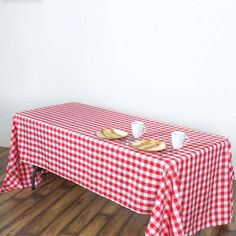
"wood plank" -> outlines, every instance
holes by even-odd
[[[4,150],[6,151],[1,151],[0,154],[0,171],[1,175],[3,173],[5,173],[5,171],[7,164],[8,160],[9,150]]]
[[[25,191],[25,189],[21,190],[13,190],[9,192],[3,193],[0,194],[0,208],[1,210],[1,205],[5,203],[7,200],[11,198],[15,195],[22,191]],[[0,213],[1,215],[1,211],[0,209]]]
[[[48,208],[48,204],[57,199],[67,191],[68,191],[68,188],[63,187],[63,182],[65,185],[65,181],[62,179],[58,178],[58,187],[55,189],[49,189],[45,187],[43,190],[46,194],[44,195],[47,196],[47,197],[45,201],[40,201],[43,199],[33,195],[20,203],[17,201],[18,204],[16,206],[0,216],[0,230],[1,230],[10,224],[9,228],[8,229],[1,232],[4,236],[3,232],[7,234],[9,230],[13,230],[14,232],[14,226],[17,229],[23,225],[19,223],[27,224],[26,223],[28,222],[22,222],[22,218],[24,218],[27,213],[31,213],[32,214],[27,216],[31,218],[36,213],[40,213],[44,208],[46,205]],[[21,221],[18,220],[21,219]]]
[[[8,149],[4,149],[0,151],[0,186],[1,186],[3,181],[5,177],[5,173],[7,165],[8,159],[9,150]]]
[[[19,202],[15,200],[13,200],[12,198],[10,199],[0,206],[0,220],[2,216],[3,218],[5,214],[13,209],[20,204],[19,203]],[[0,224],[1,226],[1,221]]]
[[[30,233],[34,235],[39,235],[43,229],[44,229],[54,220],[61,214],[74,202],[85,192],[85,189],[79,186],[74,186],[71,191],[70,191],[62,196],[59,201],[56,202],[52,205],[47,208],[39,215],[35,218],[30,223],[25,226],[22,230],[25,234],[29,234]]]
[[[0,187],[2,184],[6,174],[4,173],[6,172],[0,174]]]
[[[76,235],[83,236],[93,236],[98,234],[98,233],[109,220],[109,217],[105,215],[99,215],[97,216],[78,234]]]
[[[48,193],[50,193],[50,189],[53,189],[57,187],[58,185],[58,180],[59,182],[63,181],[58,176],[54,175],[48,175],[48,177],[44,178],[42,183],[41,184],[36,186],[36,190],[32,191],[31,187],[24,189],[26,191],[21,191],[17,193],[14,197],[14,199],[23,200],[28,198],[29,197],[34,196],[39,198],[42,197]]]
[[[66,233],[61,233],[58,236],[73,236],[69,234],[66,234]],[[54,236],[54,235],[47,235],[47,236]],[[22,235],[22,236],[24,236]],[[56,235],[55,236],[56,236]]]
[[[29,203],[28,204],[29,199],[41,199],[39,198],[47,195],[50,193],[61,184],[64,180],[60,178],[58,178],[53,181],[53,182],[46,183],[43,185],[39,186],[39,188],[34,191],[33,191],[29,188],[24,189],[20,191],[18,190],[11,191],[13,192],[13,196],[9,194],[12,192],[2,194],[1,197],[1,198],[5,197],[5,201],[0,205],[0,216],[4,215],[4,214],[20,204],[23,206],[21,207],[28,207]],[[26,195],[25,199],[21,198],[17,199],[19,198],[16,196],[21,196],[21,193],[24,197]],[[6,199],[6,197],[9,197],[9,199]]]
[[[127,209],[122,207],[109,221],[102,229],[97,235],[100,236],[108,235],[111,236],[115,236],[121,231],[123,227],[129,219],[133,213],[133,212]]]
[[[147,225],[144,225],[141,229],[137,235],[138,236],[145,236],[145,230],[146,232]]]
[[[26,188],[19,190],[12,190],[12,191],[0,194],[0,207],[1,209],[1,204],[4,204],[6,201],[14,196],[14,199],[18,199],[20,200],[25,199],[33,194],[40,194],[42,187],[43,187],[49,183],[49,182],[53,182],[55,180],[55,176],[57,179],[58,177],[54,175],[46,174],[49,176],[46,178],[44,178],[43,183],[37,186],[36,187],[36,191],[32,191],[31,188]],[[53,188],[53,184],[57,184],[57,182],[52,183],[50,184],[52,185],[48,186],[49,188]],[[1,211],[0,209],[0,213],[1,215]]]
[[[83,231],[80,231],[78,235],[82,236],[97,235],[99,231],[103,228],[104,225],[108,223],[112,216],[114,216],[118,211],[118,210],[122,207],[117,204],[110,201],[105,205],[105,206],[82,230]]]
[[[2,166],[4,162],[5,165],[8,161],[9,151],[9,149],[7,149],[0,151],[0,153],[1,164]]]
[[[0,157],[3,158],[1,157],[6,157],[6,162],[8,160],[8,156],[10,152],[11,151],[7,148],[3,149],[0,153]]]
[[[148,215],[143,215],[134,213],[130,219],[124,227],[119,234],[120,235],[126,235],[133,236],[137,236],[140,231],[141,231],[143,226],[145,226],[146,229],[146,224],[147,220],[151,217]]]
[[[208,228],[204,230],[200,231],[199,236],[214,236],[219,234],[220,227],[219,229],[219,227],[216,227],[212,228]]]
[[[72,188],[68,186],[63,181],[62,185],[50,194],[44,199],[39,201],[39,202],[19,216],[16,220],[17,224],[10,224],[4,229],[0,232],[4,235],[8,235],[10,231],[10,236],[17,235],[20,230],[27,224],[46,209],[52,205],[54,204],[67,193],[73,191],[73,188]],[[7,215],[12,217],[12,213]]]
[[[224,231],[220,232],[218,236],[236,236],[236,232],[234,231]],[[212,235],[210,236],[214,236],[216,235]]]
[[[84,194],[75,201],[72,204],[68,209],[56,218],[41,234],[43,236],[54,235],[58,235],[64,234],[60,231],[62,230],[77,216],[94,200],[97,196],[95,193],[85,190]],[[58,233],[61,232],[60,234]]]
[[[28,234],[17,233],[17,236],[34,236],[36,235]],[[9,234],[6,236],[11,236],[11,235],[10,231]]]
[[[98,196],[98,197],[94,199],[95,200],[88,205],[87,205],[86,209],[85,209],[69,224],[63,232],[64,232],[74,235],[72,234],[77,234],[83,227],[87,225],[94,216],[110,201],[105,198],[101,197]]]
[[[101,210],[99,214],[106,215],[110,216],[109,217],[110,219],[113,215],[114,217],[114,214],[118,212],[118,211],[121,207],[120,205],[114,202],[110,201],[109,201],[107,205],[106,203],[106,206]]]

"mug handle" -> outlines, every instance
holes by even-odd
[[[145,133],[147,129],[146,128],[144,125],[143,135]]]
[[[184,145],[188,143],[189,139],[189,137],[187,135],[185,136]]]

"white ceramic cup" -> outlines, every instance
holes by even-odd
[[[173,149],[179,149],[183,147],[187,142],[189,139],[187,135],[183,132],[179,131],[175,131],[171,133],[171,137],[172,145]]]
[[[133,122],[132,123],[132,134],[134,138],[138,138],[143,135],[146,131],[146,127],[145,127],[143,122],[139,121],[135,121]]]

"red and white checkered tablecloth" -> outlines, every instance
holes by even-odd
[[[150,220],[146,232],[146,236],[174,236],[191,235],[206,227],[221,225],[231,223],[232,211],[232,184],[233,174],[232,159],[230,151],[230,143],[226,138],[164,123],[157,122],[79,103],[69,103],[60,105],[46,107],[16,114],[13,119],[11,146],[6,177],[0,191],[4,192],[31,186],[32,165],[36,165],[85,187],[130,209],[140,213],[151,214]],[[163,140],[170,146],[170,135],[173,130],[180,130],[186,132],[190,140],[184,148],[170,152],[165,151],[154,153],[149,153],[136,150],[121,141],[109,141],[100,139],[94,135],[95,131],[105,128],[117,128],[130,132],[131,121],[140,120],[144,122],[147,128],[144,138],[151,138]],[[37,183],[41,182],[40,175],[37,176]]]

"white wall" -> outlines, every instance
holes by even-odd
[[[234,159],[236,164],[236,111],[235,107],[236,95],[235,89],[236,69],[236,0],[230,0],[177,0],[149,0],[145,1],[137,0],[124,0],[116,1],[102,0],[98,1],[94,0],[0,0],[0,145],[9,145],[11,117],[16,111],[33,107],[70,101],[80,101],[153,118],[225,135],[231,139],[233,147]]]

